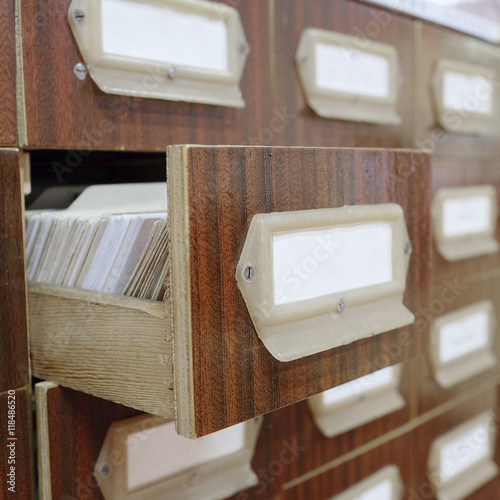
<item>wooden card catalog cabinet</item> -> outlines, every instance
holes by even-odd
[[[378,472],[360,482],[343,493],[332,498],[331,500],[400,500],[405,489],[401,479],[400,472],[397,466],[390,465],[385,467]]]
[[[240,107],[244,106],[239,83],[249,49],[237,10],[221,3],[192,0],[152,0],[148,1],[112,0],[73,0],[68,11],[68,19],[90,75],[101,90],[108,93]],[[79,77],[79,70],[85,78],[85,67],[74,69]]]
[[[396,48],[364,39],[361,48],[357,37],[318,29],[308,28],[303,32],[296,54],[296,62],[303,89],[308,103],[315,112],[322,117],[382,124],[396,125],[402,122],[396,108],[401,80],[400,68]]]
[[[95,467],[94,474],[106,500],[133,500],[188,499],[197,500],[201,498],[223,499],[257,484],[258,478],[250,466],[262,421],[261,417],[195,440],[190,440],[178,435],[175,430],[175,424],[154,416],[140,416],[113,423],[109,429]]]
[[[456,133],[490,135],[495,133],[495,123],[498,118],[498,97],[495,91],[498,80],[498,75],[493,69],[450,60],[440,60],[437,66],[433,82],[434,102],[436,117],[438,122],[444,130]]]
[[[399,205],[384,204],[256,215],[252,220],[236,273],[236,278],[259,336],[272,355],[281,362],[293,360],[413,323],[414,316],[402,303],[411,249],[402,209]]]
[[[499,362],[493,352],[493,346],[496,328],[496,321],[493,302],[485,300],[444,315],[435,319],[431,328],[431,362],[436,380],[443,388],[448,388],[466,380],[481,372],[485,371]]]
[[[332,437],[372,421],[402,408],[405,404],[404,398],[399,394],[398,389],[401,376],[401,365],[388,367],[334,388],[309,398],[308,403],[317,426],[325,436]]]
[[[447,188],[438,190],[434,196],[432,208],[434,240],[439,253],[448,261],[454,261],[498,252],[499,245],[494,236],[496,230],[498,209],[496,189],[492,186],[473,186],[460,188]]]
[[[438,500],[463,500],[498,474],[498,468],[494,461],[496,434],[495,415],[489,411],[485,411],[476,417],[453,429],[437,439],[432,444],[428,462],[428,476],[434,486]]]
[[[30,337],[33,371],[38,377],[175,421],[179,434],[189,437],[202,436],[299,401],[341,384],[422,353],[428,348],[428,332],[416,331],[411,312],[429,302],[430,260],[429,159],[426,154],[401,151],[361,149],[197,146],[172,146],[168,148],[168,182],[169,265],[165,303],[60,286],[30,285]],[[276,251],[278,275],[288,264],[282,257],[303,258],[287,251],[285,233],[310,237],[312,232],[326,229],[331,252],[354,259],[349,267],[321,260],[324,277],[307,275],[324,296],[317,297],[306,285],[276,297],[273,290],[274,272],[266,261]],[[280,321],[280,345],[271,346],[261,326],[246,299],[271,312],[271,321]],[[332,339],[302,335],[305,328],[297,314],[306,320],[318,316]],[[269,220],[267,239],[252,240],[253,229],[258,220]],[[362,276],[365,248],[371,248],[373,270]],[[398,175],[401,164],[408,164],[420,175],[416,178]],[[258,293],[244,297],[239,287],[257,287]],[[288,311],[296,322],[290,330],[287,324]],[[282,352],[291,360],[284,363],[276,359]],[[350,235],[339,247],[338,235]],[[302,273],[316,263],[306,260]],[[315,255],[321,259],[330,253],[319,250]],[[419,249],[418,259],[411,254],[411,247]],[[392,347],[398,343],[396,356]]]

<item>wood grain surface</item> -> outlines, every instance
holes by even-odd
[[[416,53],[416,87],[418,91],[415,102],[415,115],[416,123],[415,148],[420,150],[425,149],[432,151],[435,159],[442,158],[447,160],[469,158],[477,165],[483,161],[490,161],[498,156],[500,152],[500,121],[497,117],[495,126],[490,135],[480,136],[446,133],[438,126],[433,109],[433,99],[432,84],[437,63],[442,59],[450,59],[475,65],[484,66],[498,70],[500,66],[500,47],[444,28],[431,25],[417,23],[415,35]],[[494,97],[497,106],[500,102],[500,94],[495,90]],[[456,119],[467,119],[467,115],[458,115]]]
[[[1,98],[0,115],[0,145],[5,146],[14,146],[17,142],[17,128],[16,79],[16,48],[15,25],[15,0],[8,0],[0,2],[0,94]]]
[[[431,163],[431,182],[433,195],[438,189],[482,185],[491,185],[497,190],[497,201],[500,207],[500,170],[497,160],[493,158],[487,160],[463,158],[460,159],[433,157]],[[492,270],[500,267],[500,253],[496,253],[450,262],[446,260],[437,252],[435,244],[433,244],[432,266],[433,270],[432,276],[433,286],[442,286],[443,279],[461,279],[474,280],[488,279],[491,275]],[[495,237],[500,242],[500,225],[497,218]]]
[[[24,264],[23,205],[20,181],[19,152],[15,150],[0,150],[0,305],[0,392],[23,387],[29,383],[30,377],[28,353],[26,295]]]
[[[260,130],[268,126],[273,114],[270,102],[270,82],[268,1],[256,2],[227,0],[222,3],[237,7],[250,48],[250,52],[242,78],[241,87],[246,104],[244,109],[128,97],[106,94],[99,90],[89,77],[82,81],[76,78],[72,70],[82,59],[67,20],[67,13],[70,1],[28,0],[22,2],[24,67],[28,145],[32,148],[54,148],[88,150],[164,151],[167,145],[178,143],[222,144],[257,144]]]
[[[9,393],[5,392],[0,393],[0,415],[2,443],[0,457],[0,496],[0,500],[30,500],[34,498],[34,473],[33,468],[34,464],[32,440],[32,418],[31,395],[25,387]],[[8,414],[9,406],[15,403],[15,427],[13,436],[7,435]],[[15,491],[9,491],[8,475],[11,467],[15,467]],[[7,437],[15,437],[16,441],[7,441]],[[9,449],[7,445],[15,442],[15,450],[12,444]],[[12,464],[8,460],[12,458],[16,461]],[[14,452],[15,456],[11,456],[11,450]]]
[[[331,0],[316,0],[312,3],[301,0],[280,0],[275,3],[275,68],[276,90],[275,100],[278,110],[286,106],[289,114],[295,116],[283,130],[276,133],[271,145],[341,147],[413,147],[414,79],[414,53],[413,24],[411,20],[395,15],[389,16],[379,8],[348,0],[336,0],[333,7]],[[397,49],[403,80],[401,85],[397,111],[403,121],[402,126],[386,126],[320,118],[306,103],[305,96],[300,84],[295,63],[295,55],[301,34],[305,28],[316,28],[348,34],[356,38],[351,46],[345,47],[347,55],[350,50],[361,50],[370,41],[392,45]]]
[[[93,474],[93,470],[109,426],[114,421],[137,415],[137,411],[79,392],[57,386],[53,384],[42,383],[36,385],[36,392],[38,423],[38,434],[46,436],[45,445],[39,448],[39,477],[41,500],[63,499],[68,500],[99,500],[103,499]]]
[[[187,178],[171,185],[186,183],[189,224],[190,300],[192,344],[193,402],[195,417],[195,434],[200,436],[292,403],[382,367],[402,361],[422,352],[427,346],[427,330],[418,331],[413,327],[393,331],[292,362],[281,363],[273,358],[258,338],[234,278],[236,267],[251,219],[255,214],[332,207],[357,204],[398,203],[403,207],[413,249],[404,303],[418,316],[420,310],[428,304],[430,233],[428,156],[401,151],[297,148],[195,147],[186,148]],[[410,176],[401,174],[401,167],[412,172]],[[176,231],[172,218],[173,246]],[[173,175],[174,169],[169,165],[169,175]],[[176,317],[174,295],[174,323]]]

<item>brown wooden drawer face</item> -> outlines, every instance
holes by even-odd
[[[277,126],[282,127],[281,120],[286,120],[280,109],[272,108],[270,100],[268,7],[250,2],[236,2],[229,0],[223,2],[238,9],[250,49],[240,86],[247,108],[238,109],[207,105],[127,97],[101,92],[88,75],[82,82],[75,75],[72,68],[83,60],[66,19],[70,0],[55,3],[44,0],[30,0],[22,3],[24,67],[27,131],[27,145],[32,148],[54,148],[84,150],[164,151],[166,144],[192,143],[205,144],[259,144],[266,135],[271,123],[277,122]]]
[[[499,67],[500,57],[500,49],[494,45],[444,28],[426,24],[416,26],[416,42],[417,52],[420,56],[416,78],[416,85],[419,93],[418,104],[415,108],[417,128],[416,133],[415,148],[421,150],[425,149],[433,152],[435,159],[457,159],[468,158],[476,162],[498,156],[500,146],[498,140],[500,133],[500,122],[496,119],[494,127],[490,135],[479,135],[452,133],[446,133],[438,126],[433,108],[433,89],[432,85],[436,66],[440,60],[447,59],[495,69]],[[497,104],[500,97],[496,91]]]
[[[31,342],[34,373],[39,377],[168,418],[174,418],[174,403],[180,434],[201,436],[302,400],[312,395],[384,367],[404,361],[424,351],[428,343],[427,331],[419,332],[411,325],[289,362],[281,362],[274,358],[259,339],[235,279],[236,268],[250,222],[255,214],[368,204],[396,203],[402,206],[414,253],[410,260],[404,303],[409,310],[418,312],[428,301],[430,242],[428,200],[428,156],[395,151],[299,148],[195,147],[172,148],[169,155],[170,211],[172,220],[173,332],[162,304],[143,304],[126,297],[110,299],[77,291],[34,291],[30,294]],[[141,332],[151,332],[150,344],[144,348],[142,358],[135,349],[123,349],[129,342],[136,345],[138,320],[141,324]],[[397,167],[406,162],[419,173],[413,180],[397,176]],[[85,335],[94,348],[100,348],[104,358],[95,358],[85,347]],[[102,335],[104,323],[111,332],[121,328],[119,336]],[[72,312],[64,317],[57,313],[61,307]],[[126,298],[131,309],[121,309]],[[142,390],[130,389],[138,383]],[[172,360],[172,337],[175,354]]]
[[[0,6],[0,66],[1,70],[0,77],[0,95],[2,100],[2,104],[0,108],[0,146],[12,146],[17,144],[17,122],[16,87],[16,50],[15,27],[15,2],[11,1],[5,1]]]
[[[0,323],[1,327],[0,344],[0,392],[23,387],[30,383],[30,375],[27,332],[26,290],[24,262],[23,209],[23,197],[20,176],[20,154],[18,150],[10,149],[0,150],[0,233],[2,241],[0,245]]]
[[[486,185],[494,186],[497,193],[497,200],[500,200],[500,171],[497,162],[465,159],[457,160],[449,158],[432,158],[431,165],[431,184],[434,198],[437,191],[444,188],[456,188]],[[432,276],[433,286],[440,286],[444,279],[472,279],[472,275],[488,278],[492,270],[500,266],[500,253],[493,253],[451,262],[442,257],[437,250],[436,242],[433,237]],[[500,227],[497,220],[495,238],[499,242],[500,234]]]
[[[497,277],[477,282],[463,282],[459,279],[459,287],[451,288],[444,283],[440,286],[435,286],[433,290],[433,298],[431,302],[431,308],[427,309],[424,320],[430,323],[440,316],[486,300],[492,301],[494,305],[494,311],[497,321],[500,313],[500,298],[498,294],[498,288],[500,284],[500,279]],[[498,364],[483,371],[449,388],[442,388],[434,376],[429,352],[413,360],[418,376],[414,390],[418,391],[418,408],[419,414],[429,411],[452,398],[470,390],[479,384],[494,377],[498,374],[499,370]],[[495,338],[492,352],[500,361],[500,336],[497,328],[495,332]]]
[[[496,413],[496,422],[498,422],[498,404],[497,395],[498,389],[492,382],[489,389],[482,387],[471,393],[468,398],[463,398],[463,403],[433,419],[417,428],[415,432],[416,445],[413,449],[417,457],[418,468],[416,472],[414,496],[408,498],[416,498],[435,499],[431,484],[428,477],[427,465],[431,444],[439,437],[458,426],[472,419],[484,411],[491,410]],[[500,483],[500,477],[496,477],[468,496],[466,500],[476,500],[494,498],[497,494]],[[495,461],[498,466],[500,456],[498,434],[495,452]]]
[[[289,113],[296,116],[272,144],[315,146],[362,147],[413,147],[414,55],[413,24],[411,20],[393,13],[388,20],[387,13],[375,7],[347,0],[336,1],[334,6],[327,0],[322,0],[311,3],[305,8],[303,2],[296,0],[284,0],[276,3],[275,21],[276,101],[279,110],[285,105]],[[351,49],[363,50],[365,40],[391,45],[397,49],[402,73],[404,80],[401,84],[397,110],[403,121],[401,126],[378,125],[321,118],[308,106],[297,73],[295,57],[301,34],[307,28],[315,28],[342,33],[357,37],[355,46],[346,48],[346,53]]]

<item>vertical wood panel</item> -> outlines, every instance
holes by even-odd
[[[19,152],[15,150],[0,150],[0,305],[0,392],[25,386],[30,380],[28,353],[26,297],[26,292],[24,266],[24,244],[22,215],[23,205],[20,182]]]
[[[0,500],[15,499],[29,500],[34,498],[33,454],[32,439],[32,421],[31,396],[26,389],[17,389],[13,395],[6,392],[0,393],[0,419],[2,442],[0,454]],[[9,404],[15,403],[15,428],[14,433],[15,441],[8,441],[9,436],[7,429]],[[7,474],[11,466],[15,468],[15,492],[9,491],[10,485],[7,481]],[[6,445],[15,442],[14,458],[16,463],[11,464],[7,461],[11,458],[10,449]]]
[[[15,26],[15,0],[5,0],[0,3],[0,98],[1,102],[0,107],[0,145],[9,146],[15,145],[17,141],[17,123],[16,116],[17,112],[16,97],[16,69]]]
[[[103,498],[93,474],[94,466],[111,422],[133,416],[140,412],[76,391],[58,386],[49,388],[41,384],[36,385],[37,396],[38,436],[45,434],[48,438],[48,448],[43,447],[38,450],[50,467],[50,478],[44,474],[49,470],[39,466],[39,479],[41,491],[51,492],[51,499],[61,499],[102,500]],[[41,426],[40,415],[47,415]]]

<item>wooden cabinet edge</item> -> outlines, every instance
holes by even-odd
[[[171,323],[163,303],[146,300],[69,288],[46,285],[28,285],[29,308],[30,342],[33,374],[37,377],[53,381],[64,386],[166,418],[174,419],[173,370]]]

